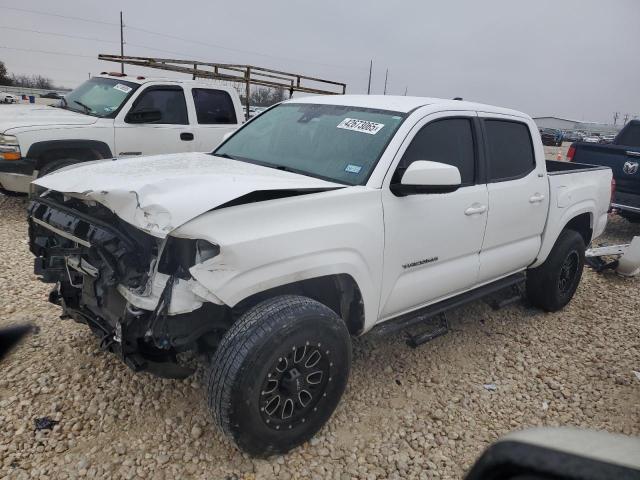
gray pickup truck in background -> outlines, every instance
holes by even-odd
[[[640,223],[640,120],[632,120],[622,129],[611,144],[597,144],[578,142],[571,145],[567,154],[567,160],[579,163],[606,166],[612,169],[616,185],[615,192],[612,197],[611,206],[619,211],[620,215],[635,223]]]

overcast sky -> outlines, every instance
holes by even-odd
[[[389,67],[388,94],[405,94],[451,98],[459,95],[466,99],[519,109],[533,116],[552,115],[590,121],[611,121],[614,110],[640,116],[640,60],[640,0],[425,0],[374,2],[370,0],[228,1],[195,0],[167,1],[21,0],[0,0],[0,57],[12,73],[43,74],[63,86],[72,87],[101,70],[118,70],[118,66],[93,59],[100,53],[119,53],[119,10],[124,11],[126,54],[257,65],[347,82],[349,93],[366,93],[370,58],[374,61],[372,93],[383,93],[385,69]],[[17,9],[54,14],[58,16],[38,14]],[[131,68],[127,73],[144,73]]]

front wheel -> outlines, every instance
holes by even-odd
[[[285,295],[263,301],[244,314],[224,336],[213,358],[208,376],[208,401],[210,409],[222,430],[243,450],[253,455],[264,456],[286,452],[308,440],[325,424],[338,404],[346,386],[351,363],[351,345],[349,333],[342,319],[325,305],[306,297]]]
[[[535,306],[547,311],[557,311],[564,307],[573,297],[580,281],[584,266],[586,246],[584,240],[580,234],[572,230],[564,230],[560,235],[545,262],[537,268],[531,269],[527,272],[526,290],[529,301]]]

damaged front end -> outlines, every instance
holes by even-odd
[[[178,361],[178,354],[186,351],[211,352],[231,322],[231,311],[190,277],[189,267],[218,254],[217,246],[204,241],[170,237],[160,239],[139,230],[120,219],[105,207],[94,202],[50,192],[45,196],[34,200],[29,207],[29,226],[30,248],[35,257],[35,272],[44,282],[56,284],[48,300],[64,309],[62,316],[87,324],[99,338],[101,348],[117,354],[134,371],[146,371],[163,377],[180,378],[188,376],[193,370]]]

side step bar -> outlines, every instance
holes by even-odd
[[[477,288],[459,295],[422,308],[418,310],[384,321],[372,329],[372,333],[380,335],[386,335],[400,331],[424,322],[447,311],[496,293],[504,289],[522,284],[525,280],[525,272],[521,272]],[[441,325],[438,329],[439,331],[445,327]]]

